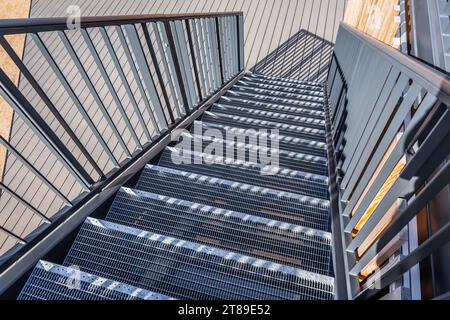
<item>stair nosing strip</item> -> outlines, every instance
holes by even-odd
[[[105,229],[107,229],[128,234],[136,237],[177,247],[182,247],[186,249],[219,257],[224,259],[231,260],[241,263],[250,265],[257,268],[264,268],[267,270],[288,274],[301,279],[323,284],[334,288],[334,278],[285,265],[229,251],[214,247],[163,235],[107,221],[88,217],[84,223]]]

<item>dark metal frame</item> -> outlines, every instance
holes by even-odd
[[[400,278],[414,266],[450,241],[450,227],[446,225],[411,252],[403,252],[404,258],[386,269],[377,270],[366,279],[371,283],[362,287],[358,280],[361,271],[387,247],[392,241],[438,193],[450,183],[450,165],[446,160],[450,152],[450,78],[425,64],[386,45],[345,24],[341,24],[329,76],[329,86],[328,90],[331,124],[327,133],[333,137],[333,150],[329,150],[330,158],[337,166],[330,176],[336,175],[339,188],[332,190],[332,198],[338,198],[339,212],[332,212],[336,225],[342,224],[337,238],[334,227],[336,251],[342,243],[346,253],[339,259],[339,252],[335,252],[337,270],[345,268],[344,275],[347,297],[351,299],[365,299],[372,298]],[[400,159],[406,155],[406,165],[397,179],[355,237],[350,234]],[[406,206],[399,208],[396,217],[360,257],[356,257],[356,250],[368,237],[397,199],[406,199]],[[376,176],[375,171],[393,140],[400,131],[402,135]],[[437,122],[428,121],[433,114],[439,118]],[[351,122],[351,128],[344,124],[357,118],[360,123]],[[403,122],[410,115],[412,120]],[[356,209],[355,215],[349,215]],[[370,187],[365,189],[370,180]]]
[[[27,237],[23,238],[1,227],[0,232],[4,232],[19,240],[18,246],[0,258],[0,294],[6,290],[9,286],[34,265],[36,261],[79,225],[87,216],[106,201],[127,181],[133,176],[167,145],[171,142],[171,135],[174,130],[186,127],[191,123],[229,88],[244,75],[242,64],[238,61],[234,64],[242,66],[237,72],[230,69],[231,80],[210,88],[211,93],[206,96],[202,95],[202,89],[207,84],[201,83],[197,68],[200,57],[195,54],[207,54],[206,47],[196,51],[193,39],[196,35],[191,32],[190,23],[191,19],[225,19],[232,16],[242,20],[242,12],[231,13],[122,16],[108,17],[81,17],[81,35],[97,65],[109,90],[120,109],[122,116],[136,143],[136,150],[130,150],[118,132],[96,89],[65,32],[68,28],[66,18],[24,19],[6,20],[0,21],[0,43],[11,57],[62,127],[97,173],[99,178],[93,177],[69,150],[61,139],[39,114],[27,99],[11,81],[4,72],[0,70],[0,92],[15,110],[67,167],[87,191],[74,199],[70,199],[62,192],[27,159],[20,154],[10,142],[2,138],[0,144],[17,156],[17,158],[67,203],[68,207],[49,219],[8,187],[1,183],[0,187],[10,193],[25,205],[27,205],[47,222],[37,230]],[[86,119],[96,138],[108,150],[108,146],[98,131],[94,130],[95,126],[55,60],[41,39],[40,33],[53,32],[59,35],[82,78],[102,111],[103,119],[116,134],[126,156],[126,160],[120,163],[109,149],[108,156],[114,165],[114,170],[105,173],[80,140],[76,134],[23,62],[16,56],[3,36],[13,34],[31,34],[49,64],[58,75],[63,86],[75,103],[78,110]],[[131,62],[134,77],[137,73],[137,65],[145,82],[136,79],[142,92],[145,86],[148,90],[152,104],[150,114],[157,120],[165,122],[156,127],[157,132],[155,136],[150,136],[141,114],[137,116],[147,138],[144,143],[137,137],[118,96],[99,57],[98,49],[87,29],[98,29],[108,52],[115,55],[113,46],[105,29],[109,25],[120,29],[119,37],[129,59],[133,50],[134,58]],[[175,118],[174,111],[176,106],[170,104],[167,85],[164,81],[162,68],[168,64],[158,65],[157,54],[152,43],[148,24],[154,22],[162,23],[178,83],[171,84],[180,90],[186,113],[184,117]],[[181,64],[187,62],[178,56],[183,49],[185,54],[189,48],[189,60],[194,70],[199,99],[195,109],[190,109]],[[184,22],[184,31],[188,36],[185,44],[172,33],[174,20]],[[116,56],[112,60],[126,89],[131,89]],[[130,97],[134,112],[140,112],[134,97]],[[140,26],[145,40],[138,39],[136,26]],[[219,44],[217,48],[209,48],[218,51],[222,64],[222,48]],[[235,44],[239,51],[243,53],[243,44],[240,42]],[[145,57],[144,44],[149,52],[150,58]],[[153,65],[155,75],[151,74],[149,62]],[[164,114],[163,101],[170,119]],[[130,44],[124,41],[126,35]],[[218,32],[218,42],[221,36]],[[127,90],[129,96],[132,90]]]

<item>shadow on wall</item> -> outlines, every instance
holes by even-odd
[[[302,29],[269,54],[254,66],[250,70],[254,73],[277,77],[287,78],[297,80],[320,82],[326,81],[327,76],[334,46],[332,43],[306,30]]]

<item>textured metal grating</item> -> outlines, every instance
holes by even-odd
[[[223,114],[233,115],[237,116],[250,117],[254,119],[269,120],[276,121],[280,123],[293,125],[297,125],[301,123],[303,127],[324,130],[325,128],[325,121],[322,119],[311,118],[302,116],[294,115],[271,111],[257,109],[251,108],[248,106],[245,107],[233,105],[229,105],[217,103],[211,108],[211,112],[217,112]]]
[[[297,88],[282,86],[283,85],[266,84],[254,81],[247,77],[242,78],[244,79],[237,81],[238,85],[243,87],[250,88],[256,88],[263,89],[280,92],[285,93],[291,93],[305,95],[310,95],[319,97],[323,97],[323,91],[321,90],[317,91],[317,87],[313,86],[309,86],[305,88]]]
[[[281,82],[290,85],[294,87],[307,86],[314,88],[322,88],[322,86],[320,83],[312,81],[296,80],[277,77],[264,75],[260,74],[249,74],[245,77],[252,79],[263,81],[274,82]]]
[[[281,135],[272,134],[268,133],[267,139],[268,141],[268,147],[271,148],[272,144],[271,139],[278,140],[278,149],[300,153],[305,153],[316,156],[322,157],[326,157],[326,144],[321,142]],[[207,122],[202,122],[196,121],[191,130],[192,133],[196,132],[201,133],[200,132],[204,133],[210,129],[220,130],[225,138],[229,140],[231,139],[238,140],[234,137],[238,137],[247,143],[251,142],[251,138],[261,139],[261,137],[264,133],[250,129],[239,128],[235,127]],[[197,127],[202,129],[194,129]]]
[[[234,90],[230,90],[226,92],[226,96],[245,98],[268,103],[273,103],[291,106],[296,107],[307,107],[313,109],[323,111],[323,104],[320,102],[311,101],[297,100],[279,97],[267,94],[259,94],[248,92],[238,91]]]
[[[277,91],[272,90],[263,88],[259,88],[255,86],[249,87],[251,86],[245,86],[238,84],[233,86],[232,90],[236,92],[248,93],[250,94],[261,95],[289,100],[290,101],[303,101],[301,102],[307,101],[317,103],[323,103],[323,98],[322,96],[307,94],[290,93],[277,90]]]
[[[305,271],[292,267],[271,262],[200,244],[99,220],[88,218],[82,227],[65,261],[64,265],[79,265],[83,270],[180,299],[198,299],[202,300],[215,299],[262,299],[266,300],[281,299],[333,299],[334,278]]]
[[[281,168],[270,166],[265,166],[255,163],[240,161],[218,157],[211,157],[202,153],[192,153],[186,152],[183,156],[187,160],[191,159],[189,164],[175,164],[172,157],[180,156],[178,150],[173,148],[167,148],[160,158],[159,165],[192,172],[248,184],[276,189],[283,191],[298,193],[326,199],[328,198],[328,178],[324,176],[285,168]],[[197,159],[204,164],[195,164]]]
[[[198,174],[154,166],[147,166],[143,171],[136,188],[141,190],[183,199],[229,210],[237,211],[253,215],[304,226],[321,230],[328,230],[329,208],[329,201],[277,190],[212,177]]]
[[[306,84],[296,84],[291,82],[287,82],[282,80],[271,80],[263,78],[258,78],[250,76],[244,76],[242,79],[246,84],[251,85],[272,86],[276,86],[285,90],[306,90],[309,92],[316,92],[318,95],[323,94],[323,87]]]
[[[227,97],[222,97],[219,101],[220,104],[237,106],[244,107],[248,107],[256,109],[275,112],[279,112],[290,115],[299,116],[323,120],[324,118],[324,112],[314,108],[300,107],[285,106],[285,105],[269,103],[261,102],[233,96],[225,96]]]
[[[331,250],[330,252],[331,237],[329,233],[278,221],[188,201],[156,194],[126,188],[122,188],[118,193],[106,218],[109,221],[182,239],[220,247],[232,251],[301,268],[305,270],[329,275]]]
[[[58,265],[41,260],[37,264],[22,290],[17,300],[170,300],[170,297],[115,281],[100,277],[72,268]]]
[[[291,125],[273,121],[257,119],[248,117],[224,114],[219,112],[214,112],[206,111],[202,117],[202,121],[226,125],[229,125],[242,128],[258,130],[261,129],[278,129],[280,134],[295,137],[314,140],[320,142],[325,142],[325,131],[323,130],[310,128],[301,126],[301,124],[297,125]]]
[[[248,162],[264,163],[262,157],[270,157],[270,159],[276,158],[280,167],[295,170],[302,170],[302,171],[326,176],[327,172],[327,159],[323,157],[283,150],[278,148],[270,148],[253,144],[254,142],[240,142],[225,140],[208,136],[185,134],[183,139],[187,138],[197,145],[201,145],[204,151],[211,145],[215,145],[215,154],[225,157],[229,159],[242,160]],[[219,150],[221,150],[222,154],[218,154]],[[174,148],[179,150],[178,145]]]

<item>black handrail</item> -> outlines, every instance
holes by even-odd
[[[333,143],[339,187],[334,193],[339,200],[339,211],[335,217],[341,225],[340,238],[334,238],[344,246],[345,254],[339,263],[346,268],[347,291],[350,299],[367,299],[373,297],[402,276],[406,272],[449,242],[448,225],[444,225],[441,229],[416,247],[402,252],[404,259],[394,260],[390,266],[388,260],[400,250],[404,241],[415,241],[403,239],[402,232],[425,206],[433,200],[442,189],[450,183],[450,167],[446,159],[450,153],[450,78],[425,64],[390,47],[345,24],[341,24],[329,76],[328,96],[337,98],[330,100],[330,113],[332,117],[331,134],[334,139]],[[402,206],[397,205],[399,200],[403,202]]]
[[[0,187],[48,223],[28,236],[24,236],[2,226],[0,231],[18,240],[18,245],[0,259],[0,292],[28,268],[57,242],[52,242],[43,249],[40,244],[50,236],[59,239],[76,227],[75,221],[79,221],[108,199],[112,192],[129,179],[169,142],[172,131],[196,119],[219,95],[243,74],[243,36],[232,32],[243,32],[243,12],[207,14],[168,14],[98,17],[82,17],[76,29],[70,28],[66,18],[47,18],[0,20],[0,44],[10,56],[26,81],[17,86],[0,70],[0,92],[11,106],[47,147],[80,186],[80,193],[74,194],[55,185],[54,178],[44,174],[34,161],[20,152],[13,141],[1,140],[1,145],[16,156],[17,165],[25,165],[65,206],[59,213],[43,211],[29,202],[30,194],[19,194],[3,180]],[[24,58],[20,60],[4,37],[12,34],[26,34],[38,53],[30,58],[26,49]],[[45,84],[47,75],[56,78],[54,85],[62,89],[69,99],[63,103]],[[56,43],[60,43],[65,60],[60,59],[48,42],[48,36]],[[211,67],[220,63],[231,77],[224,79],[218,68]],[[238,47],[238,54],[227,53],[228,60],[222,63],[224,50],[231,50]],[[23,257],[23,266],[10,268],[12,262]],[[79,116],[86,125],[82,130],[72,114]],[[69,77],[71,70],[72,65],[78,76],[76,81]],[[200,34],[196,33],[201,24],[207,28]],[[31,103],[36,95],[39,99],[39,106]],[[110,57],[110,65],[105,65],[105,55]],[[40,64],[39,71],[29,63]],[[210,63],[198,68],[205,59]],[[123,88],[126,94],[122,95],[117,91]],[[39,72],[48,68],[44,77]],[[34,90],[21,90],[28,85]],[[6,169],[14,170],[15,162]],[[105,136],[105,130],[109,130],[110,136]],[[71,112],[63,114],[69,107]],[[211,81],[206,84],[207,75]],[[100,146],[92,145],[93,140]]]

